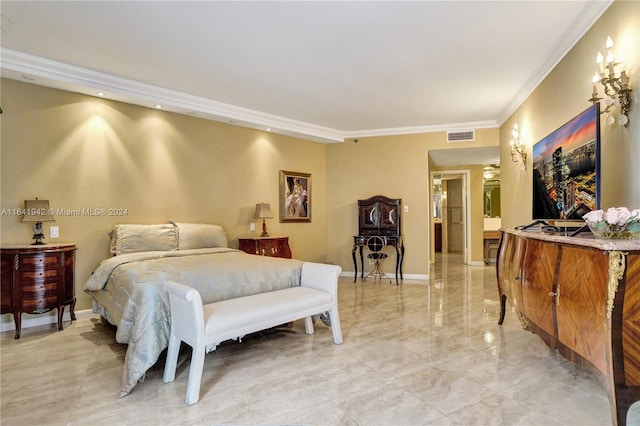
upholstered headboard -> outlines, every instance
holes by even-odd
[[[209,224],[169,222],[165,224],[118,224],[108,233],[111,239],[110,246],[110,252],[115,255],[138,252],[151,251],[165,251],[220,247],[228,247],[228,241],[226,233],[221,225]]]

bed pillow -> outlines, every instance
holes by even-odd
[[[175,223],[178,229],[178,248],[181,250],[205,248],[224,247],[228,247],[228,241],[226,233],[221,225],[208,224],[186,223]]]
[[[175,225],[169,224],[148,225],[130,224],[116,225],[109,234],[111,237],[111,253],[118,255],[129,253],[152,251],[169,251],[178,249],[178,240],[177,229]]]

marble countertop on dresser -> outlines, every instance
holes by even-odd
[[[583,246],[598,249],[605,251],[640,251],[640,239],[631,240],[617,239],[596,239],[591,233],[584,233],[573,236],[564,235],[564,233],[551,233],[540,231],[526,231],[502,228],[501,231],[508,232],[513,234],[519,236],[553,242]]]

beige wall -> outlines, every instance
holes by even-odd
[[[640,208],[640,115],[640,106],[637,101],[640,90],[639,60],[640,56],[640,1],[616,1],[612,5],[507,121],[500,128],[501,148],[501,177],[502,227],[511,227],[530,223],[532,219],[532,199],[531,146],[588,107],[592,88],[592,77],[595,71],[595,59],[598,51],[604,52],[606,36],[611,36],[615,42],[614,51],[617,59],[626,64],[633,90],[633,100],[629,117],[630,121],[628,128],[617,125],[608,127],[604,121],[605,115],[601,121],[601,159],[602,163],[601,208],[624,206],[631,208]],[[522,171],[510,160],[509,143],[514,123],[519,123],[524,141],[528,146],[529,157],[526,171]]]
[[[53,209],[124,208],[129,214],[121,217],[96,217],[56,215],[56,223],[45,223],[45,234],[48,238],[50,224],[60,227],[60,239],[47,241],[74,241],[78,244],[76,275],[77,310],[90,308],[90,299],[82,291],[83,284],[102,259],[109,256],[107,232],[117,223],[163,223],[169,220],[222,224],[226,230],[232,246],[237,247],[237,236],[248,235],[256,202],[270,202],[276,217],[268,221],[269,233],[289,235],[292,252],[299,259],[326,262],[327,245],[325,145],[292,138],[42,87],[12,80],[2,79],[1,201],[3,209],[23,208],[25,199],[36,197],[49,200]],[[306,172],[312,175],[312,223],[278,223],[279,170]],[[3,215],[1,219],[1,243],[31,243],[31,225],[20,222],[20,216]]]
[[[401,198],[403,205],[409,206],[409,213],[402,213],[402,228],[405,239],[406,254],[404,264],[404,272],[408,275],[428,275],[430,210],[431,198],[429,183],[430,176],[428,150],[453,148],[447,141],[445,132],[379,137],[359,138],[356,144],[353,140],[327,146],[327,189],[328,261],[341,265],[345,271],[354,271],[351,253],[353,241],[352,236],[358,232],[357,200],[380,194],[393,198]],[[472,262],[482,262],[482,221],[483,215],[482,204],[481,167],[460,166],[453,169],[471,170],[472,189]],[[477,129],[475,142],[455,143],[455,148],[498,146],[499,129]]]
[[[77,310],[88,309],[91,301],[82,291],[83,284],[102,259],[109,256],[107,232],[117,223],[162,223],[168,220],[219,223],[227,230],[231,245],[237,247],[237,236],[248,235],[255,202],[266,201],[277,213],[279,169],[312,173],[312,223],[279,223],[277,217],[267,222],[271,234],[289,235],[293,255],[299,259],[340,264],[346,271],[352,271],[352,236],[357,230],[356,200],[378,194],[400,197],[411,210],[402,216],[407,249],[404,271],[408,274],[427,275],[427,231],[430,201],[428,150],[448,148],[444,132],[393,137],[365,138],[358,142],[326,145],[43,87],[2,78],[1,203],[5,211],[24,207],[24,200],[36,197],[50,200],[52,209],[79,210],[101,208],[123,208],[128,212],[125,216],[76,216],[57,214],[55,223],[45,223],[46,242],[73,241],[78,245],[76,276]],[[20,216],[6,214],[1,217],[0,237],[3,244],[31,242],[31,226],[20,222]],[[497,145],[498,129],[477,130],[475,142],[455,144],[460,147]],[[481,225],[473,223],[473,259],[481,261]],[[472,194],[472,211],[482,218],[482,193],[480,185]],[[48,239],[50,225],[59,226],[60,239]],[[482,170],[471,170],[472,182],[476,181]]]

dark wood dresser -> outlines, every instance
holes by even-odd
[[[58,309],[58,329],[63,330],[62,319],[65,305],[70,305],[71,320],[76,320],[74,311],[76,299],[74,292],[74,277],[76,245],[72,243],[62,243],[58,244],[32,245],[6,245],[1,248],[1,298],[0,313],[13,313],[16,328],[15,339],[21,338],[21,313],[39,314]]]
[[[239,249],[247,253],[252,254],[273,257],[287,258],[289,259],[293,257],[289,246],[288,237],[284,236],[271,236],[267,237],[239,237]]]
[[[501,303],[499,324],[503,323],[507,300],[524,328],[537,334],[549,347],[557,349],[564,357],[586,367],[595,374],[609,395],[613,425],[625,425],[628,408],[640,397],[640,240],[603,240],[585,236],[570,237],[502,230],[496,263],[498,288]]]

